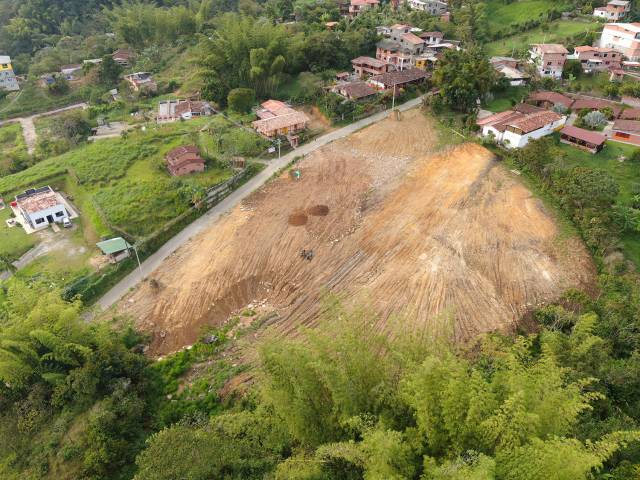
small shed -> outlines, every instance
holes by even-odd
[[[99,242],[95,245],[102,251],[102,253],[108,257],[111,263],[116,263],[130,256],[130,249],[132,246],[126,240],[121,237],[114,238]]]
[[[560,133],[562,143],[570,144],[594,154],[599,152],[605,146],[606,137],[599,133],[568,125],[563,128]]]

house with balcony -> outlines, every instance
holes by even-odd
[[[448,12],[448,5],[446,1],[436,0],[407,0],[407,4],[411,10],[415,10],[422,11],[434,16],[440,16]]]
[[[597,7],[593,9],[593,17],[604,19],[608,22],[617,22],[622,20],[627,17],[631,10],[631,2],[627,0],[610,0],[605,7]]]
[[[386,73],[395,68],[390,63],[370,57],[363,56],[350,60],[353,66],[354,72],[359,78]]]
[[[570,59],[574,59],[579,61],[584,72],[589,73],[621,68],[622,54],[613,48],[606,48],[587,46],[579,46],[574,49],[574,53],[566,58]]]
[[[259,119],[251,123],[253,127],[259,134],[267,138],[274,139],[285,135],[292,147],[297,147],[299,140],[298,134],[306,128],[309,121],[308,117],[305,113],[295,110],[283,102],[276,100],[269,100],[261,104],[261,108],[255,112]]]
[[[391,32],[388,38],[378,42],[376,50],[376,59],[386,63],[394,65],[397,70],[403,70],[407,68],[415,66],[415,58],[427,52],[427,45],[425,40],[421,38],[411,31],[412,27],[408,25],[402,25],[398,24],[390,27]]]
[[[533,44],[529,52],[530,56],[530,62],[534,64],[538,73],[542,77],[549,77],[557,79],[561,78],[563,71],[569,52],[562,44]]]
[[[640,23],[612,23],[604,26],[599,42],[599,48],[605,48],[614,49],[620,52],[623,56],[632,61],[640,61]]]

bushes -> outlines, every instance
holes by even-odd
[[[230,91],[227,98],[227,103],[230,109],[236,112],[243,113],[249,113],[255,101],[255,93],[252,89],[246,88],[237,88]]]

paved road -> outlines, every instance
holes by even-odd
[[[307,155],[321,147],[353,133],[362,128],[384,119],[388,116],[389,111],[383,111],[342,128],[331,132],[312,141],[275,160],[270,161],[267,167],[212,208],[163,245],[160,249],[145,260],[141,265],[141,269],[137,269],[124,278],[100,299],[97,303],[104,311],[113,305],[142,280],[158,268],[165,259],[196,235],[211,226],[224,214],[229,211],[270,179],[272,175],[288,165],[295,157]],[[398,108],[402,111],[421,105],[421,97],[405,102]]]
[[[86,103],[79,103],[41,113],[39,113],[25,117],[18,117],[0,121],[0,126],[11,123],[19,122],[22,126],[22,130],[28,152],[31,156],[35,151],[37,140],[37,134],[35,128],[34,120],[40,117],[53,115],[67,111],[81,108],[84,109],[88,106]]]

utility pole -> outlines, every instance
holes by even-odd
[[[396,83],[394,83],[393,88],[392,105],[392,111],[394,110],[395,106],[396,87]]]
[[[278,149],[278,157],[280,160],[281,154],[281,139],[279,138],[277,139]]]
[[[133,248],[136,255],[136,257],[140,274],[140,280],[142,280],[143,276],[142,267],[141,269],[141,264],[136,246],[135,247],[135,243],[132,247]]]

